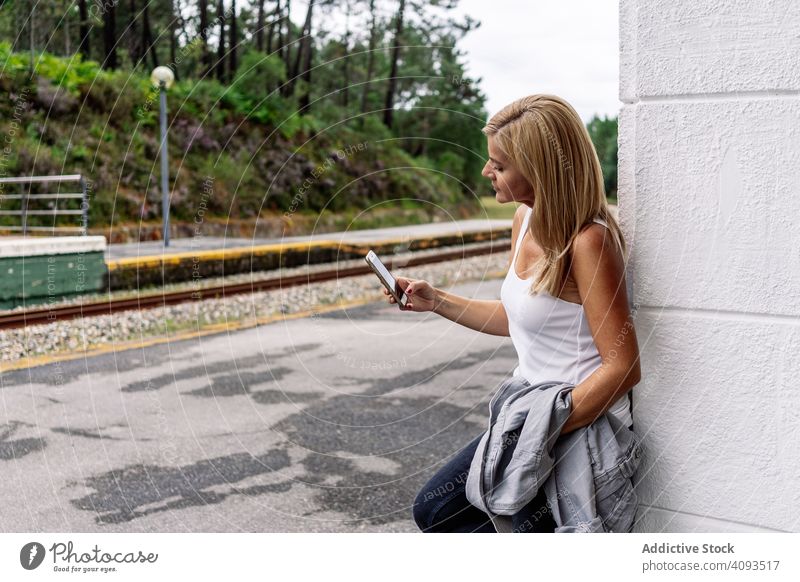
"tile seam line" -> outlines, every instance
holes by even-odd
[[[650,103],[700,102],[709,101],[733,101],[743,99],[790,99],[794,97],[800,97],[800,89],[796,90],[768,90],[746,91],[737,91],[722,93],[709,93],[675,94],[643,97],[636,99],[621,99],[620,102],[624,105],[632,105]]]
[[[663,312],[671,314],[675,313],[680,314],[693,315],[697,315],[711,319],[716,319],[750,321],[755,320],[774,323],[776,322],[793,325],[800,325],[800,317],[796,315],[777,314],[737,311],[721,309],[712,309],[672,306],[663,306],[640,303],[636,302],[637,310],[643,310],[647,312]]]
[[[764,530],[770,530],[777,533],[791,533],[784,530],[756,524],[708,515],[700,514],[695,512],[679,510],[652,504],[640,503],[639,506],[648,508],[654,510],[675,514],[700,518],[704,520],[720,523],[727,523],[758,528]],[[737,534],[742,532],[733,532]]]

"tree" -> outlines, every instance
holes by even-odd
[[[605,193],[609,197],[617,197],[617,174],[618,152],[617,134],[618,130],[618,119],[606,117],[602,119],[595,114],[587,125],[587,130],[592,140],[600,162],[604,178]]]
[[[62,0],[63,10],[64,14],[63,18],[64,26],[63,32],[65,49],[64,50],[64,55],[71,55],[70,30],[70,13],[72,6],[72,2],[69,0]]]
[[[168,16],[169,20],[170,52],[170,62],[174,64],[172,68],[176,79],[180,78],[179,77],[177,62],[177,54],[178,36],[177,29],[180,16],[180,10],[175,7],[176,0],[170,0],[169,5],[169,12]]]
[[[131,61],[134,67],[138,64],[141,57],[141,42],[142,40],[137,31],[136,12],[136,0],[129,0],[128,8],[130,17],[130,24],[126,32],[128,41],[128,52]]]
[[[352,7],[350,0],[345,0],[346,10],[346,16],[345,31],[342,42],[343,48],[343,76],[342,99],[342,105],[346,110],[349,106],[350,68],[350,49],[351,29],[350,22]]]
[[[281,93],[284,97],[290,95],[293,89],[294,77],[293,71],[290,60],[291,52],[291,0],[286,0],[286,14],[285,18],[286,28],[286,32],[285,41],[282,32],[282,21],[279,30],[279,51],[282,52],[287,72],[289,76],[288,82],[283,85],[281,89]]]
[[[300,35],[298,47],[294,64],[289,70],[289,87],[288,91],[290,94],[294,91],[295,81],[299,74],[300,64],[301,58],[306,51],[307,43],[310,47],[311,22],[313,9],[315,2],[310,0],[308,4],[305,21],[302,29]]]
[[[359,119],[360,127],[363,128],[365,118],[368,108],[367,104],[369,91],[370,87],[370,83],[374,74],[375,54],[375,49],[377,34],[377,16],[375,6],[375,0],[369,0],[369,10],[371,18],[368,51],[368,61],[367,66],[366,79],[363,85],[361,101],[361,115]]]
[[[237,62],[237,46],[238,44],[237,29],[236,0],[231,0],[231,15],[230,36],[229,63],[228,80],[232,80],[238,67]]]
[[[177,0],[0,0],[0,38],[13,41],[0,43],[0,51],[11,70],[0,79],[5,87],[31,82],[25,70],[30,48],[35,63],[43,50],[88,55],[91,46],[95,60],[122,70],[138,63],[127,86],[111,82],[92,83],[97,77],[96,65],[88,63],[62,74],[74,61],[47,55],[37,75],[79,94],[83,105],[78,112],[71,101],[47,111],[38,100],[30,99],[31,127],[38,123],[54,124],[53,140],[40,141],[50,159],[84,172],[98,159],[98,175],[117,176],[120,157],[126,156],[125,185],[144,192],[151,173],[151,128],[142,127],[146,135],[136,137],[135,148],[126,148],[127,137],[137,131],[135,118],[123,109],[141,104],[150,96],[144,82],[151,65],[187,59],[180,69],[184,79],[204,75],[235,81],[235,90],[220,101],[222,91],[215,80],[179,84],[176,95],[186,102],[173,138],[186,147],[188,174],[205,173],[205,158],[223,142],[232,149],[229,165],[219,167],[220,184],[231,185],[242,177],[242,215],[255,216],[262,204],[262,178],[281,175],[270,190],[269,208],[288,207],[297,177],[335,148],[362,138],[374,144],[319,180],[306,199],[308,208],[325,208],[335,190],[360,173],[364,177],[335,198],[336,208],[411,194],[435,204],[458,202],[459,191],[480,188],[486,138],[479,132],[486,118],[485,101],[475,82],[465,78],[463,60],[456,47],[466,26],[447,20],[439,9],[453,3],[442,0],[312,0],[312,5],[295,2],[296,22],[287,18],[293,8],[289,0],[203,0],[184,2]],[[257,157],[252,173],[239,166],[240,154],[275,129],[283,136],[264,145],[281,151]],[[593,134],[606,179],[613,178],[615,160],[611,136],[598,139],[599,127]],[[302,144],[308,151],[305,161],[292,160],[290,171],[280,172],[284,152]],[[418,166],[423,171],[398,173],[370,172],[379,160],[385,163]],[[228,123],[246,120],[239,135],[228,143]],[[77,126],[84,148],[72,148],[68,141]],[[30,163],[13,167],[17,173],[34,171],[32,157]],[[0,100],[0,114],[8,119],[14,110]],[[282,84],[293,90],[283,98],[272,90]],[[114,23],[101,13],[114,2]],[[327,127],[316,139],[307,141],[315,127]],[[109,133],[98,136],[94,126],[110,126]],[[62,20],[64,2],[70,7],[69,22]],[[357,110],[377,114],[350,119]],[[97,143],[97,156],[87,156],[86,150]],[[198,121],[204,127],[192,131]]]
[[[387,86],[384,114],[384,124],[391,129],[393,122],[395,100],[398,90],[398,67],[401,51],[404,46],[403,30],[407,19],[406,12],[406,5],[410,8],[410,13],[416,15],[421,24],[417,29],[421,34],[422,41],[421,45],[434,46],[436,38],[453,34],[460,37],[477,26],[476,21],[467,15],[462,22],[455,21],[449,18],[442,18],[428,12],[428,8],[435,8],[450,11],[457,8],[458,0],[428,0],[424,2],[416,2],[412,0],[400,0],[399,10],[395,20],[394,45],[391,60],[391,68]]]
[[[219,22],[219,35],[217,55],[217,60],[214,66],[217,79],[222,83],[225,79],[225,24],[224,5],[223,0],[218,0],[217,7],[217,18]]]
[[[258,7],[255,39],[256,37],[256,48],[259,52],[263,52],[264,48],[264,37],[265,15],[265,0],[258,0]]]
[[[209,25],[208,18],[208,0],[198,0],[199,22],[200,53],[201,71],[201,76],[204,77],[209,73],[212,67],[212,63],[208,45],[208,29]]]
[[[397,86],[398,63],[399,59],[401,39],[403,28],[406,0],[400,0],[399,10],[395,21],[394,44],[391,61],[391,68],[387,87],[383,120],[385,125],[391,129],[393,122],[393,116],[394,98]]]
[[[118,64],[117,60],[116,45],[117,41],[116,30],[116,3],[111,3],[106,9],[103,15],[103,19],[104,25],[103,30],[104,48],[105,54],[103,64],[104,67],[110,69],[116,69]]]
[[[304,65],[304,70],[302,74],[302,78],[305,83],[305,90],[298,103],[299,115],[307,115],[310,105],[311,77],[312,59],[312,48],[313,48],[311,36],[312,18],[312,9],[314,5],[314,0],[309,0],[309,4],[306,21],[304,27],[304,36],[299,50],[302,50],[305,56]]]
[[[267,36],[267,41],[266,52],[271,55],[272,49],[273,36],[275,28],[277,22],[279,25],[279,21],[281,10],[281,5],[280,0],[276,0],[276,6],[271,18]]]
[[[90,32],[88,20],[88,11],[87,0],[79,0],[79,15],[80,19],[79,30],[80,38],[78,50],[84,57],[85,59],[89,59],[91,57],[90,44]]]
[[[280,0],[278,0],[276,10],[278,14],[277,23],[278,49],[277,47],[278,55],[283,58],[284,43],[283,28],[283,20],[284,22],[283,9]]]
[[[148,55],[150,55],[152,66],[154,68],[158,65],[157,60],[150,22],[149,13],[149,0],[145,0],[142,13],[142,39],[143,53],[142,57],[145,61]]]

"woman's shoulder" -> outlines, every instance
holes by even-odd
[[[512,223],[512,244],[515,245],[526,214],[526,213],[530,208],[524,204],[520,204],[518,208],[516,209]]]
[[[516,250],[517,241],[519,240],[519,234],[524,220],[525,214],[529,208],[529,207],[524,204],[520,204],[516,210],[512,223],[512,234],[511,232],[512,245],[507,267],[510,268],[514,254]]]
[[[520,204],[516,209],[514,217],[514,221],[517,222],[518,226],[521,225],[527,212],[533,209],[525,204]]]
[[[571,247],[571,252],[573,256],[573,261],[579,261],[583,258],[587,260],[593,261],[605,253],[611,253],[615,260],[622,259],[622,253],[611,229],[606,222],[601,219],[595,219],[583,227],[575,238]]]

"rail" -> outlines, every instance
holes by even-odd
[[[0,329],[10,329],[48,323],[55,321],[110,314],[122,311],[149,309],[215,298],[223,298],[234,295],[284,289],[290,287],[371,274],[372,270],[366,265],[340,268],[333,267],[325,270],[290,276],[281,276],[241,283],[192,288],[171,292],[160,290],[131,297],[39,307],[16,311],[0,312]],[[502,239],[471,248],[454,251],[446,251],[400,260],[388,257],[383,260],[386,268],[418,266],[508,251],[511,246],[510,239]]]

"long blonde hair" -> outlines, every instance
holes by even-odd
[[[493,136],[495,146],[510,160],[534,189],[534,202],[528,230],[544,251],[543,259],[537,263],[533,283],[528,292],[533,295],[543,289],[555,297],[559,297],[569,271],[570,250],[579,232],[596,217],[606,221],[627,262],[628,249],[618,223],[611,213],[607,203],[601,166],[595,149],[587,130],[574,108],[562,98],[548,94],[535,94],[516,100],[495,114],[481,131],[487,136]]]

